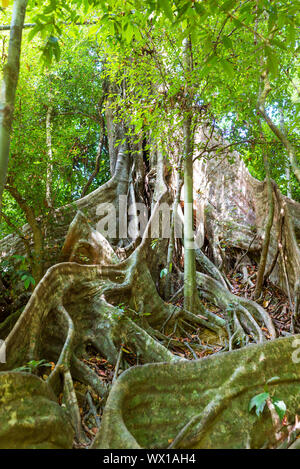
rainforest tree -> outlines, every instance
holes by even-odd
[[[297,337],[277,338],[298,332],[300,255],[299,251],[300,215],[297,152],[299,145],[297,68],[299,12],[297,2],[245,1],[116,1],[75,1],[28,2],[29,32],[24,34],[19,86],[17,91],[8,175],[3,199],[0,250],[2,261],[0,334],[5,341],[6,361],[1,364],[0,385],[2,389],[0,447],[91,447],[100,448],[253,447],[289,445],[297,435],[298,384]],[[23,288],[12,274],[25,259],[33,279],[31,293],[18,302],[9,297],[13,287],[19,300]],[[114,368],[114,385],[103,378],[102,362]],[[248,411],[250,400],[260,414],[266,404],[261,422]],[[146,365],[131,370],[115,381],[119,373],[136,363]],[[3,24],[3,63],[6,59],[6,28]],[[265,390],[266,397],[260,408],[256,396]],[[99,415],[104,411],[102,425],[98,433]],[[95,425],[86,425],[91,415]]]

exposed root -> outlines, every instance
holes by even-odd
[[[109,390],[107,386],[100,380],[98,375],[90,368],[84,363],[80,360],[79,360],[74,354],[72,358],[71,369],[72,377],[78,381],[86,385],[91,387],[91,388],[98,396],[102,398],[106,398]]]
[[[230,284],[228,280],[220,271],[209,259],[201,250],[202,249],[197,249],[196,248],[195,253],[196,260],[200,267],[203,272],[221,283],[221,285],[225,288],[230,288]]]
[[[236,313],[235,324],[237,320],[252,334],[255,341],[260,342],[264,340],[259,323],[263,323],[267,329],[269,335],[271,339],[275,339],[276,335],[275,329],[271,319],[267,312],[259,305],[253,301],[245,298],[240,298],[233,294],[223,287],[220,283],[204,274],[197,272],[197,284],[200,290],[200,294],[211,302],[215,304],[223,310],[230,314],[234,311]]]

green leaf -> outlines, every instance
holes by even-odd
[[[293,25],[289,25],[288,28],[287,39],[289,43],[293,45],[295,43],[296,35],[296,30],[294,26]]]
[[[278,58],[271,48],[267,46],[266,48],[265,46],[265,51],[267,58],[267,65],[271,75],[275,76],[277,74],[279,63]]]
[[[228,11],[232,9],[236,3],[236,0],[229,0],[227,1],[222,5],[220,9],[223,11],[227,12]]]
[[[271,12],[269,13],[268,24],[268,31],[270,32],[272,29],[277,20],[277,13],[273,12]]]
[[[281,421],[282,421],[286,413],[286,409],[287,410],[285,402],[281,400],[273,399],[272,398],[272,402],[279,417]]]
[[[250,402],[249,405],[249,413],[255,406],[256,408],[256,415],[259,416],[263,411],[267,400],[270,396],[269,393],[264,392],[253,397]]]
[[[229,78],[233,79],[234,77],[234,70],[230,62],[225,59],[220,59],[220,63],[225,72],[229,77]]]
[[[183,15],[185,15],[186,12],[190,6],[190,2],[185,3],[179,10],[178,8],[178,13],[176,17],[176,21],[179,21]]]
[[[172,23],[174,19],[174,18],[170,2],[169,0],[161,0],[159,1],[160,9],[164,11],[165,14]]]
[[[123,35],[127,43],[131,43],[133,37],[135,32],[133,28],[130,23],[127,23],[126,29],[124,30]]]
[[[281,41],[280,41],[275,38],[273,39],[272,39],[271,43],[277,46],[281,49],[283,50],[287,50],[287,48],[285,44]]]
[[[239,19],[235,18],[233,18],[233,22],[238,29],[243,28],[243,25]]]
[[[42,29],[42,25],[38,24],[36,25],[35,25],[33,29],[29,32],[27,37],[28,41],[31,41],[36,34]]]
[[[136,122],[135,127],[135,131],[136,133],[140,132],[141,128],[142,130],[143,123],[143,119],[140,119]]]
[[[202,16],[206,14],[207,14],[207,12],[203,5],[198,3],[195,3],[194,6],[197,13]]]
[[[226,36],[224,36],[222,40],[223,43],[226,49],[232,49],[233,47],[233,46],[232,42],[230,38]]]

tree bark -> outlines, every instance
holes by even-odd
[[[171,282],[172,262],[174,253],[175,245],[176,226],[176,222],[178,217],[178,208],[180,200],[181,191],[183,183],[182,177],[181,160],[178,168],[176,168],[176,186],[174,199],[173,203],[171,219],[170,236],[168,248],[167,261],[167,269],[168,271],[166,279],[165,292],[165,298],[169,298],[171,293]]]
[[[40,281],[44,273],[44,236],[43,231],[41,226],[42,222],[37,220],[33,208],[27,204],[23,197],[15,187],[8,185],[7,189],[11,195],[15,200],[24,213],[27,221],[32,231],[33,247],[30,251],[29,261],[30,261],[32,271],[32,275],[36,283]],[[21,237],[22,240],[25,246],[26,251],[28,252],[28,246],[29,244],[26,235]]]
[[[271,231],[274,215],[274,204],[272,183],[271,179],[270,174],[269,162],[266,148],[264,148],[263,153],[264,168],[266,175],[266,179],[268,198],[268,212],[265,229],[263,243],[259,265],[257,275],[255,290],[253,295],[254,299],[258,299],[261,294],[264,281],[264,275],[267,262],[270,241]]]
[[[47,158],[46,181],[46,194],[45,198],[48,208],[52,208],[53,204],[52,197],[52,183],[53,163],[52,140],[52,128],[51,119],[53,111],[53,108],[50,104],[47,109],[46,120],[46,140],[47,152],[48,160]]]
[[[4,67],[0,104],[0,208],[5,183],[8,164],[10,145],[10,139],[15,101],[15,97],[19,73],[22,34],[27,4],[27,0],[15,0],[13,6],[13,12],[12,16],[10,38],[8,52],[7,62]]]
[[[264,119],[271,130],[274,134],[281,142],[286,149],[288,154],[292,169],[295,175],[300,183],[300,168],[297,161],[296,152],[295,148],[292,144],[288,139],[285,134],[272,120],[268,115],[265,108],[265,101],[268,94],[271,90],[270,84],[268,78],[268,71],[266,70],[262,72],[262,77],[264,85],[264,89],[262,93],[258,108],[258,111]]]
[[[193,312],[194,306],[194,302],[196,287],[196,267],[194,241],[193,218],[193,142],[192,119],[191,112],[189,108],[185,112],[185,118],[183,126],[184,150],[184,160],[183,164],[184,176],[184,301],[185,309]],[[189,37],[184,39],[184,59],[185,69],[188,80],[191,69],[191,42]],[[185,92],[188,103],[190,99],[190,90],[187,83]]]

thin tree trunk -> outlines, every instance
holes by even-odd
[[[47,109],[46,122],[46,140],[48,159],[47,159],[46,182],[46,202],[48,207],[51,208],[53,207],[52,194],[52,184],[53,162],[52,142],[51,127],[51,119],[53,108],[50,104]]]
[[[194,307],[194,300],[196,289],[196,268],[194,242],[193,219],[193,143],[192,118],[189,106],[186,112],[186,117],[183,125],[184,145],[184,230],[184,305],[186,310],[193,311]],[[184,40],[184,61],[188,79],[191,69],[191,42],[189,37]],[[187,82],[185,91],[187,99],[189,99],[189,86]]]
[[[36,218],[33,209],[28,205],[19,192],[15,187],[9,186],[8,185],[7,189],[11,195],[15,200],[24,213],[27,221],[31,228],[33,235],[33,251],[29,259],[31,266],[33,276],[37,284],[43,276],[44,272],[44,263],[43,259],[44,255],[44,241],[43,232],[41,228],[40,223]]]
[[[288,161],[286,163],[285,172],[287,183],[287,197],[292,198],[291,186],[290,181],[290,165]]]
[[[265,108],[265,104],[266,98],[269,93],[271,89],[268,77],[268,70],[265,70],[262,74],[263,84],[264,82],[264,88],[259,101],[258,106],[258,111],[264,119],[269,127],[272,131],[282,143],[285,148],[286,148],[291,166],[294,173],[300,183],[300,168],[298,164],[296,155],[296,151],[294,147],[290,142],[286,136],[285,133],[281,131],[279,127],[274,124],[274,123],[268,115]]]
[[[254,299],[260,298],[264,281],[264,277],[268,254],[271,230],[274,216],[274,204],[272,184],[270,173],[269,163],[266,146],[263,147],[263,160],[266,177],[269,210],[266,223],[263,243],[260,261],[258,269],[256,285],[253,295]],[[262,73],[261,79],[262,81],[260,87],[257,103],[257,108],[260,114],[265,113],[265,102],[270,89],[268,77],[268,72],[267,70]],[[264,139],[260,118],[258,116],[261,139]]]
[[[105,132],[104,125],[102,125],[102,135],[98,145],[96,157],[95,167],[93,172],[90,176],[83,189],[80,197],[84,197],[87,193],[90,186],[97,175],[98,175],[100,167],[100,162],[102,154],[104,148],[105,136]]]
[[[289,159],[286,163],[285,168],[285,173],[287,184],[287,196],[290,198],[292,198],[290,175],[290,164]],[[282,133],[286,136],[286,132],[284,122],[284,117],[283,110],[284,109],[280,108],[280,128]]]
[[[11,133],[16,91],[19,73],[22,34],[27,4],[27,0],[14,0],[10,37],[7,61],[4,67],[1,93],[0,104],[0,209],[1,205],[2,195],[6,179],[9,155],[10,143],[10,137]]]

